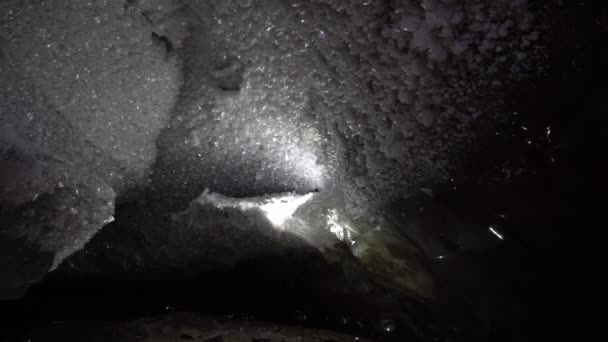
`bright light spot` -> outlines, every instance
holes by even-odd
[[[277,228],[281,227],[286,221],[290,219],[296,210],[302,205],[311,199],[316,193],[309,193],[304,195],[300,195],[291,193],[283,194],[275,196],[264,196],[241,199],[228,197],[205,190],[199,199],[202,203],[207,202],[218,208],[223,208],[227,207],[238,208],[245,211],[257,208],[261,210],[269,221]]]
[[[259,207],[264,213],[271,223],[276,226],[282,226],[293,214],[298,208],[309,200],[314,196],[314,193],[310,193],[305,195],[287,195],[285,196],[272,198],[268,200],[263,204],[259,205]]]
[[[338,213],[336,209],[331,209],[327,216],[327,223],[330,230],[337,238],[343,241],[352,241],[353,233],[356,234],[357,232],[351,228],[351,227],[344,223],[339,219]]]
[[[490,226],[489,229],[490,233],[491,232],[501,240],[505,239],[504,238],[503,236],[494,229],[494,227]]]
[[[111,215],[103,221],[103,224],[107,224],[112,222],[116,219]]]

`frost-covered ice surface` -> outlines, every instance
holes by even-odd
[[[536,41],[540,38],[525,0],[296,1],[261,1],[97,0],[87,1],[65,0],[44,2],[11,0],[0,3],[0,147],[2,151],[2,200],[20,209],[50,195],[79,219],[68,219],[60,208],[44,217],[64,217],[70,224],[56,223],[51,230],[70,230],[45,239],[36,224],[18,230],[57,255],[55,264],[77,249],[107,221],[115,198],[134,188],[149,188],[162,202],[151,210],[181,211],[205,189],[233,197],[253,197],[271,193],[308,193],[318,188],[328,200],[342,199],[348,215],[358,216],[424,185],[447,179],[452,161],[473,139],[469,124],[500,99],[495,96],[508,81],[523,76],[539,57]],[[350,230],[333,223],[335,233],[347,239]]]
[[[127,183],[132,186],[142,180],[155,157],[155,140],[166,121],[179,86],[180,78],[176,62],[167,58],[164,48],[158,47],[149,35],[156,28],[138,13],[132,13],[118,1],[81,1],[27,2],[4,1],[0,8],[2,14],[0,32],[3,41],[2,78],[2,123],[13,127],[28,143],[45,148],[58,157],[68,158],[76,163],[84,161],[88,167],[106,168],[104,176],[112,180],[114,186],[122,187]],[[55,145],[49,140],[64,140],[70,134],[77,140],[70,143],[59,141]],[[65,150],[79,148],[79,153],[68,157]],[[105,159],[110,159],[114,167],[110,167]]]
[[[529,67],[537,52],[533,44],[540,36],[531,26],[533,17],[528,13],[526,1],[403,1],[394,3],[353,1],[222,1],[191,3],[184,19],[190,22],[189,36],[183,43],[184,83],[179,104],[174,109],[174,124],[161,140],[167,151],[160,159],[159,179],[175,183],[174,187],[191,189],[194,184],[199,192],[206,187],[230,195],[255,195],[266,192],[309,191],[314,188],[345,191],[350,211],[358,215],[381,202],[400,196],[422,184],[440,181],[447,177],[452,156],[473,140],[469,128],[470,123],[483,112],[484,107],[500,99],[484,98]]]
[[[22,211],[31,216],[14,222],[3,216],[2,234],[9,239],[26,238],[27,242],[39,247],[41,252],[54,254],[54,262],[41,272],[55,267],[66,257],[83,246],[112,217],[116,193],[144,182],[156,155],[155,140],[168,117],[168,113],[176,96],[180,79],[177,64],[166,56],[166,50],[150,39],[150,31],[156,28],[138,13],[131,13],[118,1],[58,1],[46,2],[24,1],[2,1],[0,6],[0,149],[2,162],[0,199],[8,217]],[[23,269],[14,274],[3,274],[3,278],[28,278],[31,271]]]
[[[240,192],[260,193],[267,189],[308,191],[316,188],[343,189],[352,208],[365,208],[365,204],[400,195],[424,182],[440,180],[447,175],[451,153],[471,138],[467,125],[483,110],[474,106],[484,102],[485,87],[498,87],[523,68],[530,65],[525,56],[534,54],[533,42],[538,39],[525,1],[403,1],[394,3],[349,1],[219,1],[187,3],[168,1],[87,2],[65,1],[17,6],[12,2],[3,3],[3,70],[9,80],[28,79],[25,86],[17,86],[16,82],[5,82],[4,121],[13,127],[55,116],[89,149],[75,157],[120,178],[137,174],[130,186],[141,180],[155,160],[157,144],[163,151],[157,172],[159,180],[186,188],[208,188],[229,194]],[[25,97],[39,97],[35,108],[28,109],[16,100]],[[49,152],[61,155],[67,146],[55,146]],[[31,134],[31,126],[16,129],[20,135]],[[104,157],[114,162],[115,168],[101,161]]]

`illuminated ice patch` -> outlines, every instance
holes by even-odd
[[[354,234],[357,234],[357,232],[339,218],[338,211],[335,209],[331,209],[327,215],[327,224],[330,230],[339,240],[346,241],[352,241]]]
[[[285,193],[255,197],[245,198],[233,198],[206,191],[199,197],[198,201],[204,203],[208,203],[217,208],[237,208],[244,211],[255,210],[259,209],[264,216],[271,224],[274,228],[284,230],[288,229],[292,231],[294,227],[289,223],[298,209],[307,203],[317,194],[313,192],[307,194]],[[299,217],[297,231],[313,231],[316,229],[324,229],[328,230],[340,240],[352,244],[359,234],[342,215],[340,209],[332,208],[326,211],[321,217],[325,222],[320,227],[313,217]],[[310,213],[302,215],[310,216]]]
[[[203,203],[207,202],[218,208],[224,208],[229,207],[234,208],[238,208],[244,211],[255,209],[259,209],[275,228],[284,228],[283,225],[290,219],[298,208],[310,200],[314,196],[314,192],[302,195],[291,193],[282,194],[271,196],[265,196],[246,198],[233,198],[214,193],[209,193],[207,189],[199,198],[198,201]]]
[[[271,223],[276,226],[282,226],[293,214],[299,207],[308,201],[313,197],[314,193],[310,193],[305,195],[288,195],[280,197],[269,198],[264,204],[259,205],[259,207],[264,213]]]

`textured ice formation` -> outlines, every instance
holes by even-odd
[[[0,3],[0,146],[2,150],[2,189],[0,199],[18,208],[38,205],[35,198],[77,210],[78,214],[64,214],[62,209],[45,211],[45,221],[57,216],[70,223],[50,225],[59,232],[52,239],[36,233],[40,226],[22,227],[25,235],[56,255],[55,264],[84,243],[108,218],[114,195],[121,196],[134,187],[149,187],[162,202],[156,206],[174,212],[182,210],[206,188],[232,197],[254,197],[265,193],[310,192],[340,193],[350,214],[359,215],[425,184],[446,180],[453,160],[473,139],[469,124],[500,99],[496,94],[514,78],[522,77],[538,58],[536,43],[540,38],[525,0],[439,0],[351,1],[345,0],[191,1],[166,0],[92,1],[64,0],[45,2],[7,0]]]
[[[65,1],[43,2],[3,1],[0,5],[0,198],[3,207],[1,232],[3,241],[13,241],[18,251],[5,249],[7,261],[22,250],[30,250],[22,259],[23,269],[15,269],[10,265],[2,265],[2,278],[12,283],[0,285],[18,290],[36,281],[50,269],[54,269],[65,258],[82,247],[99,229],[112,220],[116,193],[144,182],[156,155],[155,140],[168,117],[168,113],[176,96],[180,78],[175,60],[151,35],[151,30],[164,34],[157,24],[132,11],[121,2],[95,1]]]
[[[0,143],[0,158],[3,164],[0,174],[0,204],[2,208],[0,212],[0,232],[2,281],[0,279],[0,298],[18,296],[31,284],[37,282],[46,272],[54,270],[63,260],[83,247],[96,232],[113,220],[115,194],[112,188],[100,178],[82,171],[42,150],[31,147],[18,140],[11,143],[4,139]],[[11,132],[4,130],[4,138],[10,137]]]
[[[88,151],[71,156],[77,161],[87,160],[86,164],[99,163],[109,169],[106,175],[116,186],[131,185],[141,182],[155,158],[155,140],[166,121],[179,86],[180,77],[177,63],[151,35],[165,34],[139,12],[132,11],[120,1],[81,1],[25,2],[5,1],[0,7],[1,15],[0,36],[4,38],[1,73],[2,123],[18,127],[17,132],[28,141],[34,141],[38,145],[50,145],[49,139],[60,139],[68,133],[53,131],[53,126],[61,125],[77,138],[76,146],[49,146],[50,153],[65,154],[65,149],[89,147]],[[109,167],[104,158],[112,161],[115,167]]]
[[[199,184],[198,192],[206,186],[226,194],[238,194],[238,189],[249,189],[245,195],[274,191],[308,191],[315,187],[345,191],[351,212],[360,213],[382,201],[399,196],[420,185],[446,179],[453,157],[474,139],[468,125],[487,108],[496,105],[496,97],[487,97],[511,79],[521,77],[536,55],[533,43],[539,37],[533,26],[526,1],[407,1],[399,2],[359,1],[227,1],[190,4],[187,20],[193,22],[183,52],[185,73],[184,96],[174,110],[176,123],[164,144],[170,146],[162,176],[178,183]],[[190,171],[180,160],[196,167]],[[517,58],[523,54],[531,55],[529,59]]]

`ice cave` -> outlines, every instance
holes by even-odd
[[[601,292],[603,199],[606,192],[605,133],[608,108],[608,2],[570,0],[0,0],[0,341],[199,341],[298,342],[391,341],[603,341]]]

